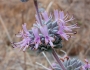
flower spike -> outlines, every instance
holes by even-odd
[[[26,25],[26,23],[22,25],[22,29],[18,35],[15,36],[23,38],[22,39],[22,41],[17,43],[14,43],[14,47],[18,47],[17,46],[22,49],[27,48],[27,46],[31,46],[30,47],[31,50],[35,50],[39,51],[39,52],[52,50],[52,48],[57,48],[57,47],[61,48],[62,46],[62,38],[63,38],[68,41],[70,37],[73,37],[70,35],[73,35],[77,32],[73,32],[73,29],[78,28],[80,28],[76,25],[78,24],[68,25],[67,22],[68,22],[74,19],[73,18],[73,17],[69,19],[68,18],[69,15],[66,14],[66,16],[63,11],[54,10],[54,18],[50,16],[52,16],[53,15],[49,15],[46,11],[40,13],[38,10],[37,1],[38,0],[34,0],[35,5],[37,13],[35,16],[36,18],[36,22],[37,23],[33,24],[33,26],[31,30],[27,30]]]

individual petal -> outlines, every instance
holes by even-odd
[[[58,13],[58,10],[54,10],[54,15],[56,22],[59,18]]]
[[[50,40],[52,41],[56,40],[52,37],[50,37]]]
[[[83,69],[81,70],[86,70],[84,66],[80,67]]]
[[[46,35],[45,40],[45,44],[48,44],[49,40],[49,39]]]
[[[59,29],[57,33],[58,34],[65,39],[68,40],[68,35],[64,32],[64,28],[63,23],[60,23],[59,25]]]
[[[45,43],[48,44],[48,43],[52,46],[53,46],[52,39],[49,35],[48,33],[48,29],[46,25],[44,25],[40,27],[40,30],[43,35],[44,35],[45,39]]]
[[[39,24],[40,22],[40,21],[37,15],[35,15],[36,20]]]
[[[61,35],[61,37],[62,37],[68,41],[68,36],[64,33],[63,33],[59,35]]]
[[[90,64],[88,64],[88,68],[90,68]]]
[[[37,28],[33,27],[32,30],[33,33],[35,37],[34,40],[35,45],[35,49],[37,49],[40,43],[41,43],[39,33]]]
[[[40,37],[39,36],[38,28],[32,27],[32,31],[35,37],[36,38]]]
[[[41,23],[38,17],[38,15],[35,15],[36,21],[39,25]],[[42,19],[41,14],[40,16],[41,21]]]
[[[81,28],[76,25],[78,24],[73,24],[75,25],[67,25],[69,26],[64,25],[64,30],[69,31],[71,31],[76,28]]]
[[[24,32],[28,35],[30,34],[26,27],[26,23],[25,22],[22,26]]]
[[[89,63],[87,59],[83,60],[87,63]]]
[[[60,24],[61,22],[64,26],[66,24],[64,19],[64,15],[63,11],[59,11],[59,18],[58,23]]]
[[[48,36],[48,29],[46,25],[44,25],[40,27],[40,29],[41,33],[45,36]]]
[[[52,41],[50,39],[49,43],[52,48],[54,47],[54,45]]]
[[[48,33],[48,29],[46,25],[44,25],[40,27],[40,30],[43,35],[48,39],[48,35],[49,37]]]
[[[35,45],[35,49],[37,49],[39,45],[39,43],[36,43]]]
[[[44,17],[45,22],[48,22],[49,19],[48,14],[46,11],[42,13],[43,19]]]
[[[23,47],[27,45],[27,43],[25,39],[22,44],[19,45],[22,47]]]
[[[65,18],[64,13],[63,11],[60,11],[59,14],[60,15],[60,19],[64,20],[64,16]]]
[[[70,31],[71,33],[72,29],[66,26],[64,26],[64,30],[69,31]]]
[[[66,40],[68,40],[68,35],[66,33],[62,32],[59,30],[57,33],[63,38]]]
[[[73,15],[70,19],[65,21],[66,23],[70,21],[74,20]]]

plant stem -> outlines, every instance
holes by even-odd
[[[36,9],[37,15],[41,25],[42,25],[42,24],[39,13],[38,4],[37,0],[34,0],[34,4]]]
[[[60,66],[63,70],[67,70],[66,69],[60,60],[57,54],[54,49],[52,49],[52,53],[54,57]]]

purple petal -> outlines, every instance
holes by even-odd
[[[35,15],[37,22],[40,23],[39,19],[37,15]]]
[[[68,22],[74,20],[73,15],[70,19],[65,21],[66,22]]]
[[[37,49],[39,45],[39,43],[36,43],[35,45],[35,49]]]
[[[36,22],[40,24],[40,21],[37,15],[35,15],[36,21]],[[41,14],[40,16],[41,21],[42,19]]]
[[[26,27],[26,23],[25,22],[22,26],[23,29],[25,33],[29,35],[29,33]]]
[[[48,34],[48,30],[46,25],[44,25],[40,27],[40,30],[43,35],[44,35],[45,39],[45,43],[48,44],[48,43],[53,47],[52,39]]]
[[[67,40],[68,40],[68,36],[64,33],[59,35],[61,35],[61,37],[62,37]]]
[[[44,25],[40,27],[40,29],[41,33],[45,36],[48,36],[48,30],[46,25]]]
[[[51,40],[49,43],[52,48],[55,46],[53,44]]]
[[[49,41],[48,40],[50,39],[46,38],[45,39],[45,44],[48,44]]]
[[[45,10],[44,14],[43,12],[42,15],[45,21],[48,22],[49,19],[48,14]]]
[[[60,23],[59,26],[59,31],[56,33],[58,34],[65,39],[68,40],[68,36],[64,31],[64,27],[62,23]]]
[[[37,38],[39,37],[39,33],[37,28],[33,27],[32,30],[33,33],[36,39]]]
[[[57,21],[59,17],[58,16],[58,12],[59,14],[58,10],[54,10],[55,21],[56,20]]]
[[[90,64],[88,64],[88,68],[90,68]]]
[[[61,19],[63,20],[64,18],[64,12],[62,11],[59,12],[60,18]]]
[[[34,40],[35,45],[35,49],[37,49],[39,44],[40,44],[41,40],[40,42],[40,38],[39,33],[37,28],[33,27],[32,30],[33,33],[35,37]]]
[[[69,31],[70,31],[71,33],[72,29],[66,26],[64,26],[64,30]]]
[[[56,40],[52,37],[50,37],[50,40],[52,41]]]
[[[82,66],[82,70],[86,70],[84,66]]]
[[[88,63],[88,60],[86,59],[83,60],[87,63]]]
[[[21,44],[20,45],[21,47],[27,45],[27,43],[25,39],[24,42]]]

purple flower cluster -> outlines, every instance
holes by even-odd
[[[85,59],[86,64],[83,66],[82,65],[82,70],[86,70],[90,69],[90,65],[87,59]]]
[[[22,41],[15,43],[12,44],[15,49],[17,47],[24,50],[23,51],[27,50],[25,49],[28,48],[29,44],[29,43],[31,40],[29,36],[30,34],[27,29],[26,26],[26,24],[23,24],[22,26],[23,30],[21,31],[20,32],[17,36],[16,34],[16,37],[22,37],[24,39]]]
[[[55,20],[56,20],[59,27],[59,29],[57,33],[63,38],[67,40],[69,40],[67,39],[71,36],[69,35],[74,33],[72,33],[72,29],[77,28],[80,28],[78,27],[77,26],[76,24],[67,26],[67,22],[71,21],[72,19],[73,21],[73,17],[72,16],[69,20],[68,18],[68,14],[64,15],[63,11],[61,11],[55,10],[54,12]],[[67,21],[67,19],[68,19],[68,20]]]
[[[68,22],[74,19],[73,18],[72,16],[69,20],[68,14],[65,15],[63,11],[54,10],[54,15],[50,15],[50,17],[46,11],[42,13],[40,13],[40,17],[42,24],[41,24],[39,19],[37,15],[35,16],[36,18],[36,22],[37,23],[33,24],[33,26],[31,30],[27,30],[26,25],[27,24],[23,24],[22,26],[23,30],[21,31],[20,32],[17,36],[16,34],[17,37],[21,37],[23,40],[17,43],[13,43],[13,47],[23,49],[23,51],[27,50],[25,49],[29,47],[34,50],[35,49],[37,50],[38,48],[43,47],[44,49],[44,50],[48,48],[48,45],[49,47],[49,48],[53,48],[58,44],[54,42],[58,41],[58,43],[60,43],[60,39],[58,40],[58,38],[63,38],[63,39],[67,40],[72,36],[70,35],[74,34],[73,29],[78,28],[80,28],[76,25],[78,24],[71,25],[67,25]],[[51,17],[54,16],[54,18]],[[45,48],[46,46],[47,48]]]

